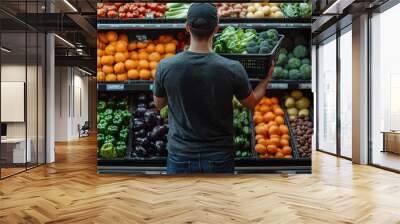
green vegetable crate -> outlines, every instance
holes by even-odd
[[[277,59],[278,53],[280,49],[280,46],[285,36],[280,34],[277,43],[270,53],[266,54],[242,54],[220,53],[221,56],[234,60],[239,61],[244,67],[248,74],[250,78],[264,78],[268,71],[273,61]]]

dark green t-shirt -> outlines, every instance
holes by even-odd
[[[170,153],[211,152],[225,151],[233,153],[233,115],[232,100],[234,95],[239,100],[247,98],[251,93],[251,88],[247,74],[244,68],[239,62],[227,59],[215,53],[198,53],[186,51],[179,54],[174,57],[163,60],[158,65],[156,77],[154,84],[154,95],[158,97],[167,97],[169,109],[169,125],[168,142],[167,147]]]

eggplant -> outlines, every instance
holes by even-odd
[[[167,132],[169,130],[165,127],[167,126],[162,125],[164,126],[158,126],[154,127],[151,133],[151,139],[156,140],[161,140]]]
[[[164,141],[159,140],[155,142],[155,147],[158,153],[159,151],[160,155],[163,151],[166,151],[166,145]]]
[[[148,108],[146,104],[142,103],[141,103],[137,105],[137,108],[142,107],[142,108],[146,108],[147,109]]]
[[[136,118],[142,118],[147,110],[145,107],[139,107],[135,110],[134,115]]]
[[[157,126],[160,126],[164,124],[164,121],[159,114],[158,116],[157,114],[156,119]]]
[[[147,131],[145,129],[141,129],[141,130],[134,132],[135,139],[136,138],[145,138],[147,134]]]
[[[135,147],[137,146],[141,146],[146,148],[147,147],[148,147],[150,142],[149,141],[146,137],[142,138],[136,138],[135,141]]]
[[[155,110],[149,109],[145,111],[144,116],[144,121],[147,127],[150,129],[156,126],[157,124],[157,120],[156,118],[157,114]]]
[[[142,146],[135,146],[135,153],[137,157],[147,157],[147,153],[146,149]]]
[[[143,103],[143,104],[147,103],[148,99],[146,95],[144,94],[140,94],[137,99],[138,104],[139,103]]]
[[[146,126],[144,122],[144,120],[138,119],[135,118],[133,122],[132,128],[133,126],[133,131],[136,132],[142,130],[143,130],[147,127]]]

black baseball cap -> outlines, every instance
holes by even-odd
[[[218,14],[217,9],[213,4],[207,3],[193,3],[190,7],[188,11],[187,18],[187,22],[191,28],[199,30],[211,30],[215,28],[217,26],[218,22]]]

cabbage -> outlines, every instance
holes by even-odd
[[[308,52],[307,48],[303,45],[299,45],[295,47],[293,51],[293,55],[298,58],[301,59],[307,56]]]
[[[285,65],[288,61],[288,58],[286,54],[285,53],[281,53],[278,55],[278,59],[276,64],[281,66]]]
[[[303,64],[300,68],[300,71],[302,75],[302,79],[307,80],[311,79],[311,76],[312,70],[311,66],[307,64]]]
[[[301,66],[301,62],[300,59],[293,57],[294,58],[290,58],[288,62],[288,65],[290,69],[296,69],[300,67]]]
[[[310,3],[300,3],[298,7],[298,10],[299,16],[304,18],[305,17],[311,17],[312,13],[312,7]]]

